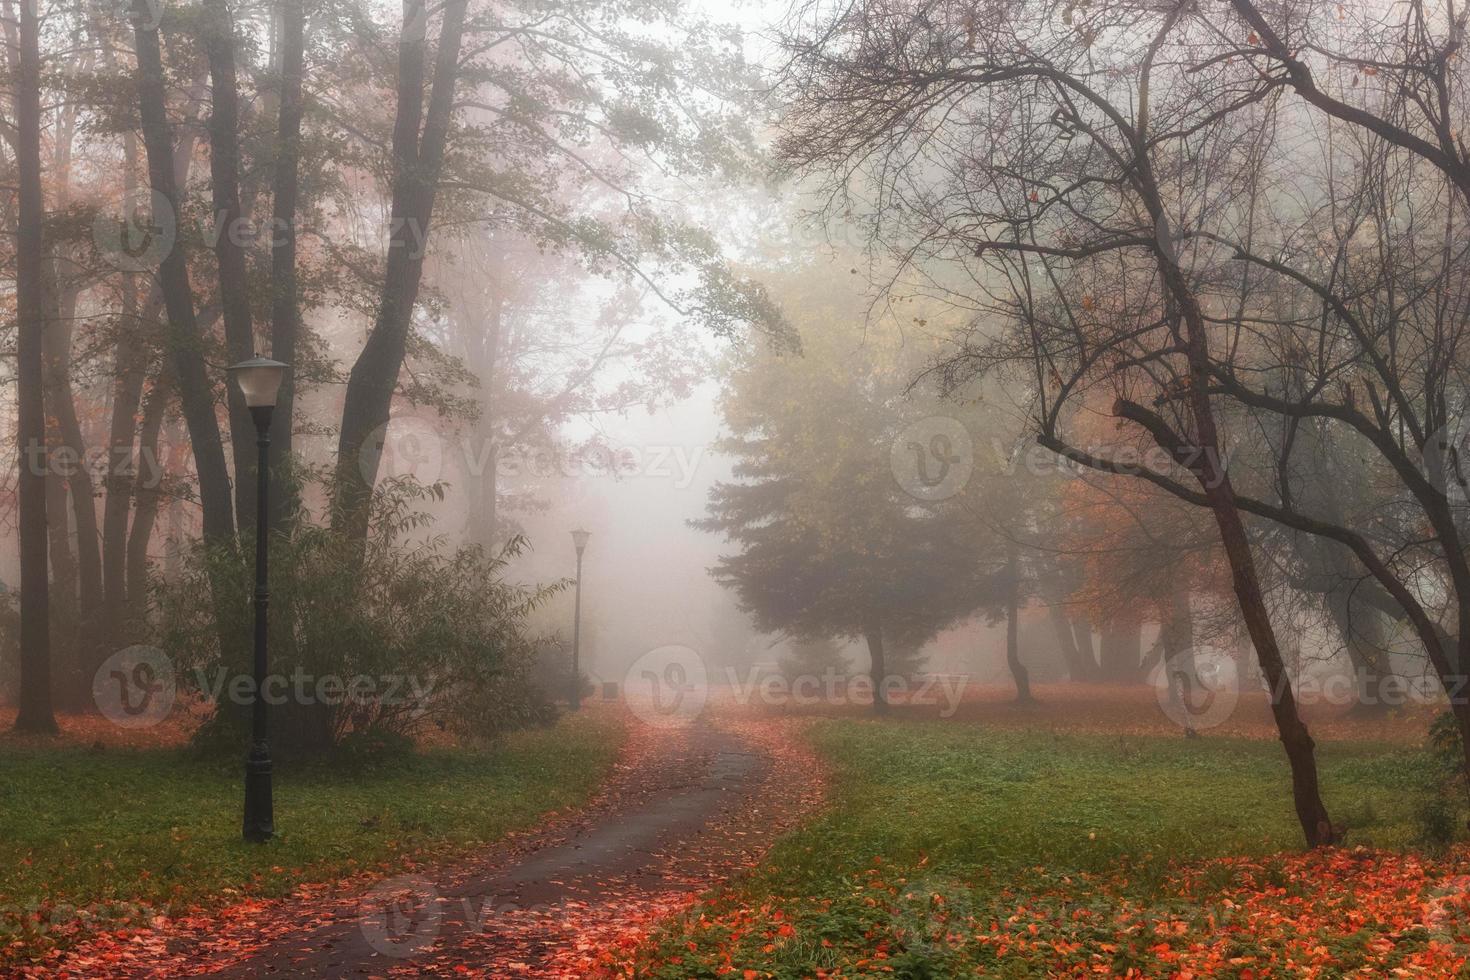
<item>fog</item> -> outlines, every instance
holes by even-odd
[[[1470,101],[1465,12],[1447,4],[1017,0],[442,0],[0,0],[0,874],[0,976],[133,978],[193,975],[571,977],[1461,976],[1470,962],[1470,345]]]

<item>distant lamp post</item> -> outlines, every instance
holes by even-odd
[[[228,369],[243,394],[257,431],[257,500],[254,611],[254,690],[252,708],[252,737],[246,763],[243,838],[251,842],[265,842],[273,837],[272,764],[269,741],[267,707],[262,695],[268,671],[267,628],[268,591],[269,485],[269,429],[279,390],[287,368],[283,363],[258,356],[233,365]]]
[[[572,673],[570,699],[570,706],[573,711],[579,710],[581,701],[580,672],[580,618],[582,558],[591,533],[580,528],[571,532],[576,552],[577,561],[574,622],[574,636],[572,658]]]

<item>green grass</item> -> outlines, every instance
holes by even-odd
[[[1163,891],[1177,886],[1179,865],[1229,855],[1265,855],[1304,846],[1291,803],[1285,759],[1277,742],[1261,740],[1063,735],[949,724],[842,720],[817,723],[810,737],[833,771],[830,807],[813,822],[781,841],[759,868],[659,934],[640,957],[644,974],[663,977],[717,976],[724,965],[756,969],[759,976],[811,977],[818,968],[841,970],[841,975],[945,976],[997,970],[1001,961],[972,946],[949,961],[930,948],[904,950],[906,891],[915,885],[939,906],[987,926],[1032,901],[1070,910],[1089,905],[1109,922],[1121,906],[1182,905]],[[1420,814],[1432,794],[1427,753],[1399,745],[1323,742],[1318,751],[1326,802],[1336,821],[1349,825],[1349,843],[1392,849],[1413,848],[1422,837]],[[1207,866],[1224,884],[1234,872],[1224,864]],[[931,908],[916,917],[932,923]]]
[[[1038,864],[1099,872],[1123,857],[1203,858],[1224,854],[1256,854],[1298,846],[1302,838],[1291,806],[1286,762],[1277,742],[1251,739],[1200,739],[1067,735],[949,725],[838,722],[819,725],[813,734],[817,748],[835,769],[834,814],[803,833],[813,853],[828,847],[852,855],[866,850],[901,861],[927,853],[933,863],[961,868],[1020,868]],[[1417,843],[1417,812],[1428,762],[1424,752],[1385,745],[1324,743],[1318,751],[1327,803],[1336,820],[1350,824],[1353,842],[1393,848]],[[825,859],[804,862],[800,837],[781,848],[793,870],[821,873],[830,866]]]
[[[0,741],[0,962],[29,956],[77,928],[76,907],[100,926],[171,910],[225,903],[246,895],[267,897],[285,894],[300,883],[327,881],[377,866],[393,867],[409,856],[448,856],[498,839],[511,831],[532,826],[545,812],[581,803],[606,774],[621,744],[619,722],[585,712],[548,728],[515,733],[491,749],[436,748],[379,763],[319,764],[277,772],[275,780],[275,840],[265,846],[244,844],[240,837],[242,778],[240,765],[203,761],[186,749],[104,750]]]

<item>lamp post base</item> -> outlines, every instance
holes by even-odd
[[[251,842],[262,843],[273,838],[272,762],[268,746],[255,742],[246,763],[245,802],[243,829],[244,840]]]

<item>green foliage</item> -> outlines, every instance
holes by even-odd
[[[390,479],[377,487],[373,528],[364,547],[325,527],[302,525],[271,542],[270,668],[284,702],[272,708],[278,747],[286,757],[323,751],[356,734],[358,750],[435,726],[475,738],[553,719],[554,709],[534,683],[535,645],[528,633],[527,616],[557,588],[527,589],[503,581],[504,567],[525,545],[518,537],[492,557],[473,547],[451,548],[442,537],[410,540],[428,526],[428,517],[413,506],[438,490]],[[200,744],[238,747],[248,719],[247,698],[231,694],[232,686],[251,676],[253,546],[239,549],[193,550],[179,578],[158,582],[153,601],[158,644],[172,658],[182,681],[213,701],[219,709],[200,733]]]
[[[1437,716],[1429,728],[1428,745],[1434,764],[1433,770],[1442,781],[1456,781],[1462,784],[1465,778],[1463,745],[1456,720],[1451,712],[1445,710]]]
[[[937,415],[950,416],[961,410],[910,390],[929,350],[890,322],[864,323],[864,300],[841,267],[811,262],[791,276],[777,292],[801,338],[801,354],[763,340],[737,352],[729,368],[722,411],[731,435],[719,448],[736,459],[734,478],[711,489],[707,517],[694,525],[726,536],[738,551],[722,558],[713,571],[717,580],[733,590],[760,630],[802,637],[856,638],[879,632],[890,645],[916,648],[984,603],[991,584],[967,541],[943,515],[900,485],[893,460],[908,427]]]
[[[240,758],[207,766],[185,765],[179,749],[93,751],[72,745],[44,747],[0,742],[0,971],[95,929],[145,923],[155,914],[228,904],[244,896],[285,897],[301,882],[329,881],[360,871],[398,869],[407,858],[449,857],[535,824],[544,812],[579,804],[598,784],[617,756],[623,729],[607,716],[584,713],[547,728],[509,734],[492,749],[431,749],[401,758],[293,767],[277,775],[275,799],[277,838],[266,847],[240,841]]]
[[[1452,713],[1444,710],[1431,725],[1427,741],[1431,763],[1425,770],[1426,782],[1432,789],[1421,801],[1417,812],[1422,843],[1432,847],[1443,847],[1456,839],[1464,822],[1467,789],[1463,748],[1458,725]]]

